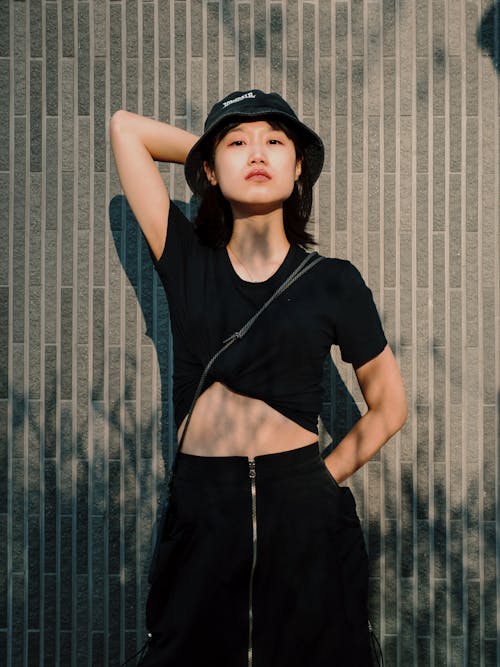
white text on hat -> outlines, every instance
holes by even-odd
[[[223,108],[225,108],[230,105],[241,101],[245,99],[249,99],[249,98],[253,99],[257,96],[252,92],[248,92],[243,95],[240,96],[230,100],[223,102]]]

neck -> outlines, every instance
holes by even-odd
[[[282,209],[273,212],[242,217],[235,215],[233,223],[233,231],[228,246],[243,261],[256,264],[272,261],[277,261],[288,251],[290,244],[286,236],[283,220]]]
[[[233,225],[233,232],[227,247],[231,260],[236,271],[242,278],[253,282],[266,280],[276,271],[283,261],[290,247],[288,240],[285,233],[282,215],[254,215],[247,217],[235,218]]]

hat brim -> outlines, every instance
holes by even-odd
[[[251,119],[256,120],[268,117],[273,117],[283,120],[285,124],[294,129],[301,137],[301,145],[304,155],[304,159],[307,163],[312,184],[316,182],[322,170],[324,162],[324,146],[320,137],[306,125],[297,119],[292,118],[288,115],[273,108],[265,109],[260,108],[258,113],[250,112],[246,113],[241,111],[227,115],[208,129],[193,146],[187,156],[184,168],[186,181],[195,195],[202,197],[209,184],[205,172],[203,162],[203,156],[207,154],[207,149],[219,131],[230,122],[240,119]]]

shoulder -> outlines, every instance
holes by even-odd
[[[321,275],[330,288],[334,289],[340,296],[361,288],[365,290],[366,284],[358,268],[350,261],[346,259],[328,257],[320,255],[324,260],[319,264],[321,271]]]
[[[343,360],[352,364],[356,368],[377,355],[383,350],[387,342],[372,292],[366,284],[358,268],[348,260],[335,258],[328,258],[322,263],[329,298],[331,298],[331,309],[335,331],[335,341],[339,346]]]
[[[181,202],[171,201],[169,210],[166,236],[162,253],[156,261],[152,254],[153,263],[163,283],[178,284],[179,277],[187,271],[188,267],[203,262],[203,257],[208,254],[208,249],[201,245],[195,231],[194,225],[189,218],[189,206]]]

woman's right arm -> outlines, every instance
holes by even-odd
[[[111,117],[110,128],[111,144],[122,188],[129,204],[137,219],[154,255],[159,258],[163,250],[165,242],[170,201],[166,186],[154,160],[183,164],[189,151],[199,137],[174,126],[120,109]]]

